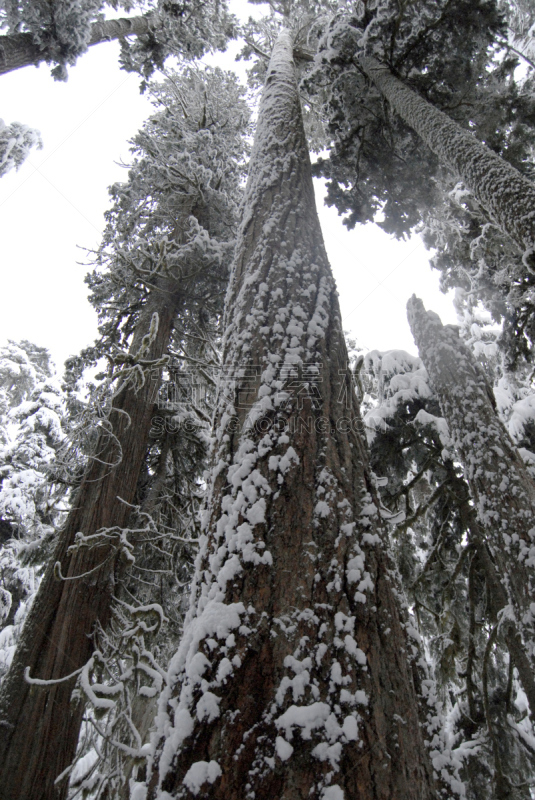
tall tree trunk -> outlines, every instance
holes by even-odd
[[[480,558],[498,615],[501,619],[506,640],[518,670],[531,706],[531,712],[535,714],[535,685],[533,677],[535,646],[534,604],[535,600],[535,486],[505,428],[497,416],[492,391],[474,357],[460,338],[457,327],[442,324],[435,312],[426,312],[421,300],[413,296],[408,303],[408,318],[420,355],[436,393],[463,466],[475,507],[478,525],[469,521]]]
[[[441,161],[459,175],[493,221],[514,240],[523,252],[535,250],[535,185],[509,164],[446,115],[422,98],[393,75],[388,68],[369,56],[359,55],[355,60],[355,64],[362,69],[405,122],[416,131]]]
[[[23,630],[14,660],[0,692],[0,783],[2,800],[58,800],[66,795],[68,778],[55,785],[55,780],[71,763],[75,753],[84,704],[70,701],[76,678],[47,687],[32,685],[25,680],[24,673],[27,667],[31,679],[58,680],[73,673],[88,661],[94,648],[92,637],[96,623],[105,626],[109,618],[119,555],[115,540],[69,552],[78,531],[89,536],[104,528],[123,528],[127,523],[147,445],[157,385],[148,379],[140,389],[128,384],[114,400],[110,417],[113,432],[100,435],[96,454],[87,470],[60,538],[53,560],[46,572]],[[164,279],[153,289],[135,332],[131,353],[138,352],[154,314],[158,315],[158,331],[143,358],[151,360],[161,357],[168,345],[179,299],[175,284]],[[60,562],[64,579],[59,580],[53,562]]]
[[[221,800],[383,799],[424,800],[435,796],[433,777],[418,720],[418,704],[412,677],[412,653],[377,506],[342,330],[338,301],[319,226],[292,57],[292,36],[283,30],[273,51],[261,104],[242,221],[228,295],[223,353],[224,372],[217,403],[213,465],[191,606],[183,640],[169,668],[169,685],[161,698],[147,784],[137,784],[135,797],[163,796],[177,798],[201,796]]]
[[[0,75],[28,66],[37,65],[47,60],[47,54],[34,41],[32,34],[28,33],[15,34],[0,36]],[[92,31],[89,46],[131,35],[143,35],[150,31],[150,16],[138,16],[131,18],[122,18],[95,22],[91,27]]]

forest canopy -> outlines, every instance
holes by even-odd
[[[249,20],[238,20],[224,2],[109,2],[78,0],[33,3],[0,1],[0,74],[46,61],[55,79],[66,80],[89,46],[120,38],[122,69],[138,73],[155,109],[131,139],[126,179],[111,184],[101,243],[89,253],[88,298],[98,316],[98,337],[58,371],[40,343],[9,340],[0,350],[0,783],[5,800],[177,800],[181,798],[315,800],[419,799],[530,800],[535,784],[535,403],[534,379],[535,303],[535,5],[529,0],[424,0],[284,1],[258,5]],[[420,356],[399,349],[363,351],[344,335],[336,285],[326,253],[315,203],[313,177],[326,179],[327,197],[349,228],[374,223],[394,238],[421,236],[445,291],[454,288],[458,326],[446,325],[407,288],[408,319]],[[0,122],[0,176],[20,166],[40,136],[25,124]],[[239,38],[250,81],[243,86],[232,71],[204,64],[202,55],[222,49]]]

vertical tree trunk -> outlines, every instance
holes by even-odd
[[[436,393],[463,466],[477,514],[478,526],[471,525],[479,555],[494,602],[501,617],[504,632],[531,706],[531,711],[535,714],[535,687],[533,676],[535,645],[534,605],[535,601],[535,486],[505,428],[497,416],[491,390],[480,368],[469,350],[460,339],[458,329],[453,326],[443,326],[435,312],[426,312],[421,300],[413,296],[408,302],[408,318],[420,355]]]
[[[26,667],[32,679],[57,680],[69,675],[88,661],[94,648],[92,636],[97,623],[105,626],[109,617],[118,552],[112,543],[69,551],[78,531],[90,536],[102,528],[124,527],[127,523],[147,445],[157,385],[147,379],[138,391],[128,384],[114,400],[110,417],[113,432],[100,435],[96,454],[85,475],[60,538],[53,562],[59,562],[65,580],[56,579],[53,563],[49,565],[24,627],[14,660],[0,692],[0,793],[3,800],[58,800],[66,795],[68,778],[55,785],[55,780],[71,763],[75,753],[84,704],[70,701],[76,678],[47,687],[32,685],[25,681],[24,674]],[[131,352],[136,354],[149,328],[154,313],[158,314],[158,330],[144,359],[156,359],[166,352],[179,299],[169,280],[161,280],[150,296],[136,330]],[[88,577],[70,580],[86,572]]]
[[[417,132],[433,152],[449,167],[460,176],[493,221],[516,242],[522,251],[533,251],[535,247],[535,185],[471,134],[406,86],[392,74],[388,68],[369,56],[359,55],[355,60],[355,64],[362,69],[405,122]]]
[[[31,33],[15,34],[0,36],[0,75],[31,65],[36,66],[47,60],[47,53],[34,43]],[[131,18],[124,18],[95,22],[91,27],[91,35],[89,46],[131,35],[138,35],[146,34],[150,29],[150,18],[146,16],[139,16]]]
[[[136,784],[135,797],[197,797],[221,800],[283,800],[424,799],[434,797],[433,778],[420,727],[410,656],[414,650],[407,637],[395,577],[385,546],[342,332],[338,301],[319,226],[292,58],[292,36],[283,30],[274,48],[264,90],[227,304],[222,378],[216,415],[214,461],[190,611],[180,647],[171,664],[169,686],[161,698],[147,784]]]

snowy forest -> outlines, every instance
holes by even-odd
[[[0,75],[43,63],[53,81],[67,81],[88,49],[119,39],[121,69],[134,74],[155,110],[132,136],[126,180],[110,185],[105,227],[85,280],[100,336],[59,368],[41,342],[10,340],[0,347],[0,800],[533,800],[535,789],[535,0],[271,0],[238,17],[224,0],[0,0]],[[458,325],[447,325],[407,286],[407,316],[420,357],[401,350],[363,350],[346,335],[316,207],[313,178],[326,180],[326,199],[350,229],[373,223],[395,239],[421,236],[444,293],[454,289]],[[29,124],[0,120],[0,177],[19,167],[42,139]],[[238,40],[247,70],[247,86],[233,72],[201,61]]]

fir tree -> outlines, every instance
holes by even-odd
[[[409,302],[409,319],[414,335],[438,396],[454,442],[462,462],[477,516],[477,536],[481,537],[489,556],[487,581],[493,586],[494,599],[499,608],[498,618],[531,707],[535,707],[535,686],[531,662],[534,638],[532,612],[534,593],[531,558],[533,531],[531,522],[535,500],[535,488],[523,462],[497,415],[494,397],[488,383],[474,359],[460,340],[457,331],[450,326],[442,326],[434,312],[425,312],[422,302],[413,297]]]
[[[0,118],[0,178],[14,168],[18,169],[27,157],[32,147],[36,147],[40,150],[42,146],[41,137],[37,131],[17,122],[7,125]]]
[[[139,761],[137,753],[145,741],[155,713],[155,700],[165,678],[165,666],[180,640],[192,565],[198,539],[198,508],[202,495],[202,469],[205,464],[206,445],[202,428],[197,421],[197,434],[191,422],[185,427],[175,420],[174,433],[168,426],[164,434],[151,439],[145,473],[138,484],[137,503],[129,520],[130,566],[117,586],[110,625],[98,635],[98,652],[86,666],[86,672],[78,691],[86,703],[77,756],[69,774],[69,788],[72,793],[90,789],[94,797],[128,797],[129,777]]]
[[[486,70],[496,41],[504,31],[503,22],[493,2],[469,3],[425,3],[416,14],[412,6],[400,7],[394,3],[359,3],[353,15],[341,14],[333,23],[324,44],[323,69],[335,84],[330,103],[331,129],[335,136],[336,149],[330,161],[319,169],[331,179],[329,199],[342,211],[350,211],[349,224],[373,218],[381,207],[385,217],[383,228],[402,236],[421,218],[421,212],[438,201],[435,182],[451,171],[462,178],[489,218],[511,237],[522,252],[532,252],[534,234],[529,221],[535,195],[532,184],[522,173],[534,134],[514,125],[511,145],[503,131],[511,131],[511,121],[533,123],[532,104],[517,100],[514,81],[503,83],[515,60],[498,65],[490,77]],[[501,103],[495,103],[496,83],[502,77]],[[483,145],[466,127],[472,128],[489,146]],[[496,154],[505,154],[517,169]],[[317,81],[325,80],[320,69]]]
[[[267,72],[226,307],[223,365],[227,379],[221,383],[217,400],[214,449],[202,541],[196,567],[191,606],[180,647],[170,664],[167,684],[161,696],[146,782],[136,782],[132,796],[215,797],[318,797],[335,799],[378,796],[435,797],[435,785],[419,725],[417,696],[411,671],[419,650],[410,640],[382,527],[345,350],[336,295],[318,224],[292,57],[292,34],[285,29],[278,36]],[[448,758],[437,753],[448,779]],[[447,791],[461,788],[453,781]]]
[[[11,342],[0,350],[0,382],[4,411],[1,418],[0,447],[0,584],[2,588],[3,606],[0,654],[0,679],[4,675],[11,661],[24,619],[32,601],[45,565],[51,554],[56,532],[68,508],[68,488],[61,479],[57,460],[67,433],[65,414],[65,399],[46,350],[25,341],[18,344]]]
[[[175,0],[168,2],[155,2],[148,5],[138,0],[55,0],[54,4],[43,0],[4,0],[0,5],[0,28],[8,28],[8,35],[0,37],[0,74],[44,61],[55,65],[51,74],[58,80],[67,80],[67,66],[73,65],[89,46],[113,39],[121,39],[123,67],[137,70],[147,78],[156,67],[161,67],[164,59],[171,53],[197,57],[212,47],[222,48],[234,30],[234,21],[223,3],[211,2],[196,3],[187,8]],[[128,11],[138,8],[145,13],[141,16],[104,21],[102,12],[110,8]],[[128,36],[136,36],[133,44],[127,41]]]
[[[176,387],[183,398],[195,384],[211,388],[217,360],[217,328],[232,248],[247,115],[233,88],[214,73],[205,88],[195,69],[171,78],[159,92],[165,108],[149,121],[134,143],[136,159],[126,183],[112,187],[114,203],[89,286],[100,313],[101,340],[70,364],[71,405],[76,407],[75,383],[83,365],[108,357],[108,377],[78,421],[84,437],[73,446],[78,505],[69,518],[52,565],[2,700],[6,708],[2,785],[7,798],[64,797],[67,791],[123,797],[133,782],[133,796],[285,797],[312,796],[329,800],[395,795],[403,798],[463,795],[462,775],[472,798],[527,798],[532,761],[518,742],[532,733],[520,710],[522,696],[514,663],[533,705],[527,617],[505,618],[510,599],[529,612],[523,570],[489,544],[500,534],[489,515],[475,516],[462,474],[448,453],[451,442],[415,359],[388,380],[376,417],[389,425],[384,438],[374,440],[369,464],[332,281],[316,218],[292,59],[310,64],[321,25],[309,26],[311,14],[333,15],[334,8],[306,6],[297,42],[286,32],[278,36],[268,73],[226,310],[226,327],[208,496],[188,618],[181,643],[183,598],[191,572],[210,403],[195,395],[153,408],[160,382]],[[532,135],[527,126],[533,107],[518,96],[511,58],[488,74],[489,53],[506,31],[494,3],[454,1],[402,7],[395,3],[360,2],[351,18],[335,17],[317,75],[333,77],[334,132],[343,145],[331,161],[332,197],[356,219],[372,218],[386,199],[384,228],[402,236],[449,191],[459,152],[445,153],[442,147],[461,142],[473,153],[474,136],[456,131],[444,142],[445,117],[434,145],[443,165],[409,127],[433,128],[421,95],[465,125],[474,118],[477,135],[527,175]],[[123,55],[128,65],[146,73],[168,51],[169,37],[151,30]],[[89,4],[71,51],[54,38],[47,56],[60,78],[96,29]],[[474,179],[472,206],[481,228],[501,213],[495,192]],[[403,512],[394,553],[422,629],[424,648],[405,608],[386,539]],[[532,245],[528,228],[506,209],[501,222],[517,242],[500,243],[522,265],[521,252]],[[68,652],[74,663],[52,659],[42,629]],[[195,33],[180,46],[195,55],[203,50],[194,18]],[[144,745],[156,700],[163,686],[152,744]],[[429,647],[437,663],[438,687],[421,654]],[[54,701],[66,727],[56,738],[46,732],[55,728]],[[408,115],[409,125],[388,111],[387,97]],[[358,167],[360,174],[348,193],[340,186]],[[405,399],[385,411],[395,386]],[[390,479],[377,498],[381,463]],[[430,552],[417,572],[410,556]],[[517,429],[527,445],[529,423]],[[168,674],[161,666],[176,648]],[[502,574],[513,575],[511,597]],[[32,689],[21,679],[28,665]],[[148,775],[138,764],[148,754]],[[468,464],[475,454],[459,449]]]
[[[54,525],[56,504],[65,490],[53,485],[54,478],[60,478],[56,473],[56,459],[66,437],[65,398],[47,350],[26,341],[15,343],[10,341],[7,346],[0,349],[0,393],[2,408],[0,443],[0,515],[7,530],[21,538],[37,536]]]
[[[531,745],[532,728],[523,690],[514,667],[518,644],[510,639],[503,618],[508,599],[486,546],[485,534],[476,519],[467,484],[447,425],[421,360],[401,351],[373,352],[365,356],[361,379],[374,399],[363,421],[369,426],[372,468],[377,472],[381,500],[390,516],[395,557],[425,646],[432,659],[444,716],[441,731],[452,751],[452,757],[460,763],[468,797],[477,800],[496,797],[529,798],[529,787],[535,767],[534,754]]]
[[[462,313],[470,314],[470,309],[480,304],[489,311],[495,324],[501,326],[501,335],[496,342],[504,355],[508,370],[524,370],[533,359],[534,323],[533,286],[534,281],[532,268],[512,242],[494,225],[490,223],[479,205],[462,184],[451,186],[444,192],[443,201],[425,215],[422,236],[424,243],[434,251],[430,260],[431,265],[439,271],[442,290],[456,289],[456,302]]]
[[[186,356],[202,356],[203,347],[191,348],[186,343],[211,321],[210,307],[225,281],[232,245],[233,225],[244,147],[242,135],[249,116],[236,81],[215,70],[204,83],[197,70],[186,70],[183,76],[173,76],[159,92],[161,100],[173,98],[173,105],[151,118],[133,145],[141,156],[130,173],[129,185],[115,188],[117,204],[110,216],[115,218],[114,241],[106,240],[99,258],[110,263],[110,273],[91,276],[95,300],[102,308],[102,331],[110,362],[108,401],[102,407],[97,423],[99,429],[73,508],[60,535],[56,551],[43,580],[0,696],[3,718],[9,724],[2,726],[2,780],[4,796],[22,798],[49,797],[66,796],[68,768],[73,758],[84,707],[83,701],[69,703],[76,675],[86,676],[94,647],[95,625],[106,628],[110,617],[114,587],[130,558],[127,525],[147,456],[153,413],[163,369],[171,369],[169,347],[186,346]],[[87,677],[85,688],[93,699],[97,697]],[[54,783],[63,772],[61,784]]]

